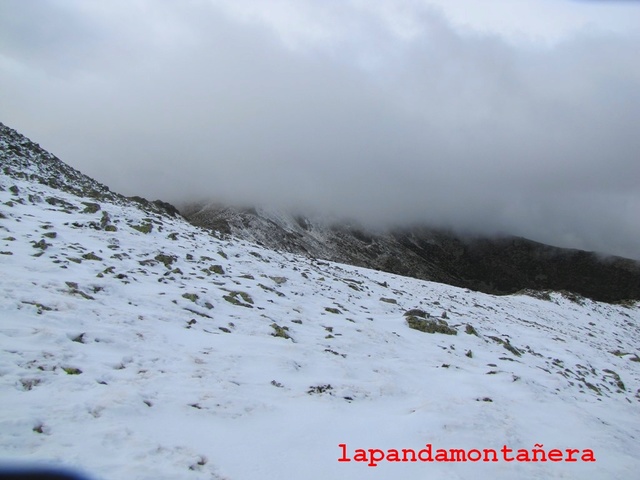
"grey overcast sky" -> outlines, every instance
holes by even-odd
[[[175,202],[204,198],[320,210],[376,223],[424,222],[484,233],[509,233],[556,245],[640,258],[640,1],[511,0],[0,0],[0,121],[32,138],[64,161],[122,193]]]

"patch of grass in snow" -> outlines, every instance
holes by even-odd
[[[35,306],[37,309],[37,313],[41,315],[43,311],[50,311],[54,310],[52,308],[33,301],[22,301],[22,303]]]
[[[429,318],[430,316],[428,313],[421,309],[420,309],[414,308],[416,309],[411,309],[407,311],[402,315],[406,317],[410,316],[414,316],[424,318]]]
[[[153,226],[150,222],[146,222],[138,225],[130,225],[131,227],[132,228],[140,232],[145,234],[149,234],[152,230]]]
[[[225,272],[222,266],[218,264],[210,266],[208,270],[213,273],[221,275],[225,274]]]
[[[155,260],[159,262],[164,264],[166,268],[170,268],[173,263],[177,260],[177,257],[173,255],[167,255],[163,253],[160,253],[154,257]]]
[[[259,283],[258,286],[259,287],[266,291],[273,293],[280,297],[282,297],[287,296],[283,293],[278,291],[273,288],[267,286],[261,283]]]
[[[503,347],[515,355],[519,357],[525,352],[515,347],[510,343],[508,339],[504,340],[498,337],[492,336],[487,337],[498,343],[503,345]]]
[[[98,203],[90,202],[81,202],[85,205],[85,209],[81,213],[93,214],[97,212],[101,209],[101,207]]]
[[[618,349],[610,352],[610,353],[614,355],[619,357],[623,357],[629,354],[624,352],[623,352]]]
[[[46,429],[45,425],[42,423],[38,423],[38,424],[34,426],[32,430],[36,433],[43,434],[45,433]]]
[[[82,333],[76,336],[71,339],[73,342],[82,343],[86,343],[84,339],[85,333]]]
[[[46,243],[44,239],[41,239],[41,240],[37,242],[33,241],[33,248],[38,248],[44,250],[46,250],[51,244]]]
[[[188,308],[185,308],[183,309],[191,313],[195,314],[204,318],[212,319],[212,317],[211,316],[201,312]],[[193,320],[194,322],[196,321],[194,320]]]
[[[347,356],[346,354],[342,354],[331,349],[327,348],[323,350],[325,351],[324,352],[330,353],[336,356],[340,356],[344,358],[348,357]]]
[[[191,301],[195,303],[199,298],[199,297],[197,294],[193,293],[186,293],[182,295],[182,297]]]
[[[83,373],[79,368],[73,367],[62,367],[63,370],[69,375],[79,375]]]
[[[437,333],[452,335],[457,335],[457,331],[449,326],[447,322],[441,319],[435,320],[422,319],[415,316],[410,316],[405,320],[410,328],[423,332],[432,334]]]
[[[250,308],[254,308],[252,306],[254,302],[252,298],[248,293],[240,291],[232,291],[227,295],[223,296],[223,299],[232,304],[238,306],[242,306]],[[242,300],[242,301],[238,298],[239,296]]]
[[[476,330],[472,325],[468,324],[467,324],[465,328],[465,333],[470,335],[474,335],[479,337],[479,335]]]
[[[599,395],[602,395],[600,388],[593,384],[587,381],[583,378],[581,378],[582,383],[590,389],[595,392]]]
[[[382,297],[380,299],[381,302],[392,304],[397,304],[397,300],[392,298],[388,298]]]
[[[289,339],[293,340],[291,336],[288,333],[289,328],[285,326],[283,327],[280,326],[275,323],[272,323],[271,326],[274,330],[274,332],[270,334],[275,337],[281,337],[279,338]]]
[[[327,393],[331,394],[331,390],[333,390],[333,388],[331,384],[325,384],[323,385],[311,386],[307,392],[307,394],[322,394]]]
[[[75,282],[71,282],[67,281],[66,284],[69,288],[71,294],[76,294],[88,300],[95,300],[94,298],[87,294],[79,290],[78,284]]]
[[[52,206],[60,206],[65,210],[69,212],[73,210],[78,210],[78,208],[74,205],[62,199],[61,199],[54,197],[49,197],[45,199],[46,203],[47,203]]]
[[[114,273],[115,267],[113,266],[109,266],[111,267],[108,267],[101,273],[106,274],[110,274]]]
[[[605,377],[610,376],[613,378],[614,382],[618,389],[622,392],[626,391],[626,389],[625,385],[621,379],[621,377],[615,371],[608,369],[603,369],[604,372],[608,374],[609,375],[605,375]]]
[[[269,263],[269,260],[264,258],[264,257],[257,252],[253,251],[250,251],[249,254],[255,257],[264,262]]]

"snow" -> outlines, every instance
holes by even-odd
[[[497,297],[444,285],[272,251],[232,238],[221,238],[178,219],[143,210],[131,203],[85,198],[22,179],[0,174],[0,463],[52,463],[78,469],[97,479],[275,479],[490,478],[495,479],[634,478],[640,465],[637,443],[640,438],[640,307],[604,304],[552,292],[547,300],[528,295]],[[429,442],[436,448],[497,448],[593,449],[597,462],[465,463],[382,462],[374,468],[360,462],[337,462],[345,443],[352,457],[355,449],[421,449]],[[438,319],[444,313],[457,335],[430,334],[409,329],[404,312],[419,307]],[[99,227],[103,212],[107,212],[116,232]],[[84,201],[100,203],[99,211],[86,214]],[[275,326],[287,329],[290,339],[274,336]],[[153,225],[148,234],[132,226]],[[213,265],[220,265],[225,273],[213,273]],[[464,333],[471,324],[479,335]],[[68,202],[51,205],[50,197]],[[44,239],[47,249],[34,245]]]

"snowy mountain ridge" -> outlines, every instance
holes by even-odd
[[[640,299],[640,262],[629,259],[607,256],[579,250],[555,247],[519,237],[470,234],[423,225],[372,228],[352,222],[313,215],[305,215],[269,208],[242,208],[225,205],[201,203],[181,206],[182,213],[193,224],[225,233],[269,248],[388,272],[452,285],[493,294],[511,294],[523,290],[566,290],[598,301],[617,302]]]
[[[498,479],[633,478],[640,466],[636,445],[640,435],[640,307],[636,304],[614,305],[554,292],[499,296],[271,250],[231,237],[220,238],[148,202],[133,201],[97,188],[85,178],[66,177],[55,184],[38,179],[62,178],[56,163],[42,162],[47,153],[11,148],[15,141],[3,132],[0,142],[0,392],[0,462],[50,462],[80,468],[95,478],[276,479],[291,478],[494,478]],[[499,451],[504,447],[517,452],[544,449],[547,461],[394,461],[393,450],[436,450]],[[593,454],[594,461],[565,461],[571,449]],[[561,461],[553,460],[552,450],[561,450]]]

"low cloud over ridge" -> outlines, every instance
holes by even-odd
[[[351,2],[285,1],[264,3],[193,0],[179,5],[169,1],[39,2],[4,1],[0,9],[0,99],[3,122],[34,139],[68,163],[125,194],[135,194],[177,202],[203,198],[284,205],[325,210],[375,223],[425,222],[485,233],[512,233],[548,243],[640,258],[640,139],[636,132],[640,119],[640,37],[612,16],[581,25],[559,26],[543,40],[513,36],[490,24],[484,30],[457,20],[432,2]],[[588,2],[566,2],[566,6],[589,19]],[[624,21],[640,19],[640,8],[625,6]]]

